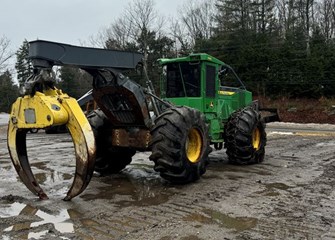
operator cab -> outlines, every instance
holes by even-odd
[[[245,89],[244,85],[235,72],[230,66],[207,54],[191,54],[191,56],[172,59],[159,59],[160,63],[163,67],[163,73],[161,79],[161,93],[164,98],[215,97],[217,91],[224,91],[235,92],[241,89]]]
[[[217,107],[223,105],[218,101],[240,101],[238,95],[245,90],[245,86],[231,67],[223,62],[207,54],[201,53],[197,54],[192,54],[186,57],[175,58],[171,59],[160,59],[159,62],[163,69],[160,88],[161,92],[161,97],[166,99],[176,105],[183,106],[189,106],[197,109],[203,112],[218,112]]]

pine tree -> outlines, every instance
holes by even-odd
[[[92,88],[92,81],[91,77],[87,73],[80,69],[75,67],[66,66],[62,66],[60,70],[60,77],[61,81],[57,84],[57,86],[70,96],[76,98],[78,98],[85,94],[86,92]]]
[[[0,105],[0,112],[9,112],[11,104],[12,104],[19,95],[19,91],[17,86],[13,83],[12,77],[9,71],[7,70],[6,72],[1,75],[0,76],[0,100],[1,98]]]
[[[17,73],[17,78],[19,82],[20,86],[23,86],[28,77],[33,73],[33,67],[31,61],[28,57],[29,53],[29,42],[26,40],[24,40],[23,43],[19,49],[16,53],[17,61],[15,65],[15,66]]]

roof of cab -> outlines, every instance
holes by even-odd
[[[160,65],[164,65],[169,63],[182,62],[189,62],[204,61],[211,62],[220,65],[226,65],[225,63],[214,57],[208,54],[204,53],[198,53],[194,54],[190,54],[189,56],[176,58],[162,58],[158,60],[158,61]]]

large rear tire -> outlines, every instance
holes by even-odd
[[[112,146],[110,135],[112,128],[112,126],[103,112],[99,109],[98,109],[91,112],[87,117],[93,130],[96,142],[96,148],[97,146],[96,155],[95,171],[102,174],[114,174],[119,172],[127,166],[131,161],[133,156],[136,152],[135,150],[127,148],[117,148]]]
[[[151,156],[149,157],[155,164],[154,169],[165,179],[173,183],[184,184],[198,180],[205,172],[208,164],[208,155],[212,149],[209,146],[208,128],[205,122],[204,115],[199,112],[198,110],[186,107],[171,107],[155,119],[155,125],[151,131],[152,138],[150,145],[152,152]]]
[[[242,164],[259,163],[263,161],[265,152],[266,138],[265,125],[261,118],[260,114],[256,110],[251,107],[247,107],[243,109],[236,112],[231,115],[226,124],[224,130],[224,139],[226,151],[230,162],[238,164]]]

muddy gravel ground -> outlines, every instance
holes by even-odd
[[[264,162],[256,165],[238,166],[229,164],[224,151],[213,151],[210,155],[211,162],[205,175],[197,183],[181,186],[171,185],[163,180],[153,169],[153,165],[148,159],[148,153],[137,153],[132,163],[121,173],[111,176],[101,176],[95,174],[88,188],[78,197],[69,202],[61,201],[72,181],[75,165],[72,142],[68,134],[47,135],[43,132],[28,135],[28,151],[33,171],[42,186],[49,196],[50,200],[40,201],[20,182],[9,158],[6,145],[6,127],[0,127],[0,230],[3,239],[147,239],[170,240],[179,239],[183,240],[214,239],[335,239],[335,132],[309,132],[285,133],[268,130],[268,140]]]

